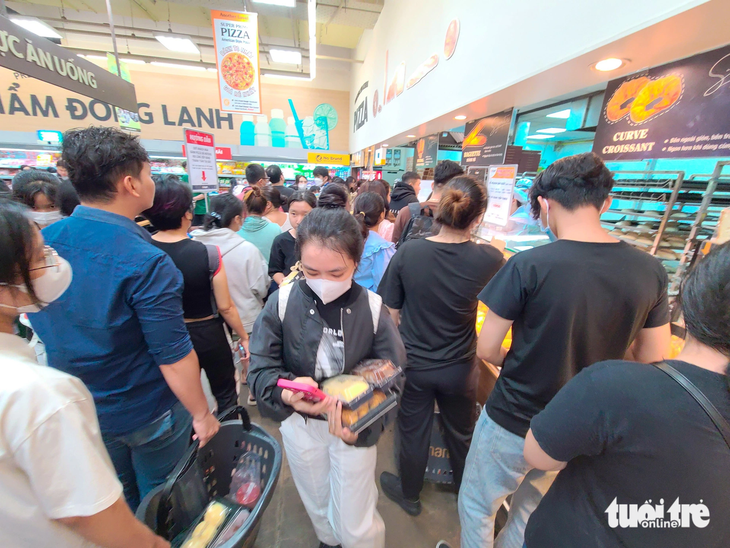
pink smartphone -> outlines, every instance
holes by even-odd
[[[323,400],[327,397],[326,394],[316,387],[311,386],[307,384],[299,383],[280,378],[277,382],[277,386],[295,392],[299,392],[304,393],[303,400],[315,403]]]

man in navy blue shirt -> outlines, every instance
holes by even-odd
[[[31,317],[32,325],[46,345],[49,365],[82,379],[94,397],[103,438],[122,483],[127,501],[134,510],[144,496],[167,477],[190,444],[191,425],[203,445],[218,431],[218,421],[210,414],[201,384],[199,364],[183,320],[182,299],[183,278],[168,255],[149,243],[149,235],[135,224],[134,218],[152,205],[155,190],[148,155],[137,139],[115,128],[92,127],[66,132],[63,142],[63,160],[67,163],[70,178],[82,202],[70,217],[48,227],[43,233],[45,241],[73,266],[74,279],[63,297]]]

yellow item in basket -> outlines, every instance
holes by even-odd
[[[369,390],[369,385],[363,378],[352,375],[340,375],[326,380],[322,384],[322,390],[330,396],[338,398],[345,403],[349,403]]]
[[[219,503],[212,503],[208,509],[205,514],[204,521],[205,523],[212,524],[216,527],[225,519],[227,512],[226,507]]]

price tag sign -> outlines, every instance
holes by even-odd
[[[487,187],[488,193],[488,204],[484,219],[484,222],[500,226],[506,226],[509,220],[516,177],[518,169],[518,165],[495,165],[489,167]]]
[[[203,193],[218,192],[218,180],[216,158],[216,150],[213,134],[188,129],[184,129],[184,136],[186,145],[185,150],[189,182],[194,192]]]

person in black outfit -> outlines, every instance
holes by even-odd
[[[220,411],[237,404],[237,397],[233,357],[224,326],[223,319],[240,338],[244,356],[248,354],[248,337],[229,292],[225,269],[219,249],[190,239],[187,233],[191,226],[193,217],[192,208],[193,200],[191,188],[174,176],[167,176],[157,180],[153,206],[143,214],[158,231],[152,237],[152,243],[170,256],[182,274],[184,282],[183,297],[184,319],[201,366],[205,371]]]
[[[284,185],[284,180],[282,172],[278,165],[271,165],[266,168],[266,173],[269,179],[270,184],[277,189],[282,196],[286,199],[283,204],[282,208],[285,213],[288,213],[289,207],[287,202],[296,189]]]
[[[584,368],[601,360],[630,357],[645,363],[661,360],[669,349],[670,337],[666,271],[656,258],[608,235],[599,218],[610,207],[613,176],[600,158],[592,152],[560,159],[538,174],[530,191],[531,213],[557,236],[558,241],[515,254],[478,297],[489,309],[479,336],[477,355],[502,370],[478,420],[466,464],[459,500],[462,548],[490,548],[494,540],[494,517],[507,496],[513,494],[508,521],[496,540],[496,546],[522,546],[526,521],[556,477],[554,473],[535,469],[524,461],[523,450],[530,420],[544,408],[563,385]],[[510,350],[501,345],[510,327],[513,335]]]
[[[446,187],[439,205],[438,220],[443,227],[437,236],[406,242],[393,257],[380,284],[378,291],[400,329],[408,355],[405,388],[398,420],[401,444],[399,457],[401,478],[385,471],[381,476],[381,485],[385,494],[413,516],[422,512],[419,495],[423,485],[434,413],[434,400],[438,403],[456,484],[460,485],[476,417],[476,394],[478,378],[476,351],[476,329],[477,295],[504,264],[503,253],[490,245],[480,245],[471,241],[471,231],[480,222],[486,208],[487,199],[484,187],[471,177],[461,176],[453,179]]]
[[[524,448],[525,459],[540,470],[563,470],[529,520],[525,536],[526,548],[583,548],[587,546],[658,548],[725,548],[730,545],[730,501],[726,493],[730,478],[730,447],[701,406],[684,387],[656,366],[624,361],[608,361],[588,367],[569,382],[531,423]],[[730,358],[730,244],[726,242],[700,261],[684,281],[680,299],[687,333],[685,347],[676,359],[665,362],[683,375],[710,400],[725,421],[730,420],[729,366]],[[660,520],[661,527],[646,527],[640,522]],[[680,521],[679,527],[666,527],[671,520]],[[631,522],[633,514],[642,516]]]
[[[421,178],[416,172],[406,172],[403,176],[401,180],[396,183],[391,193],[390,210],[396,217],[401,209],[408,206],[408,204],[418,202],[418,194],[420,191]]]
[[[273,242],[269,262],[269,275],[278,286],[291,273],[291,269],[296,263],[298,259],[296,248],[296,234],[297,228],[307,214],[317,206],[317,200],[313,193],[306,191],[295,191],[291,196],[289,203],[289,219],[292,229],[284,232],[275,238]]]

